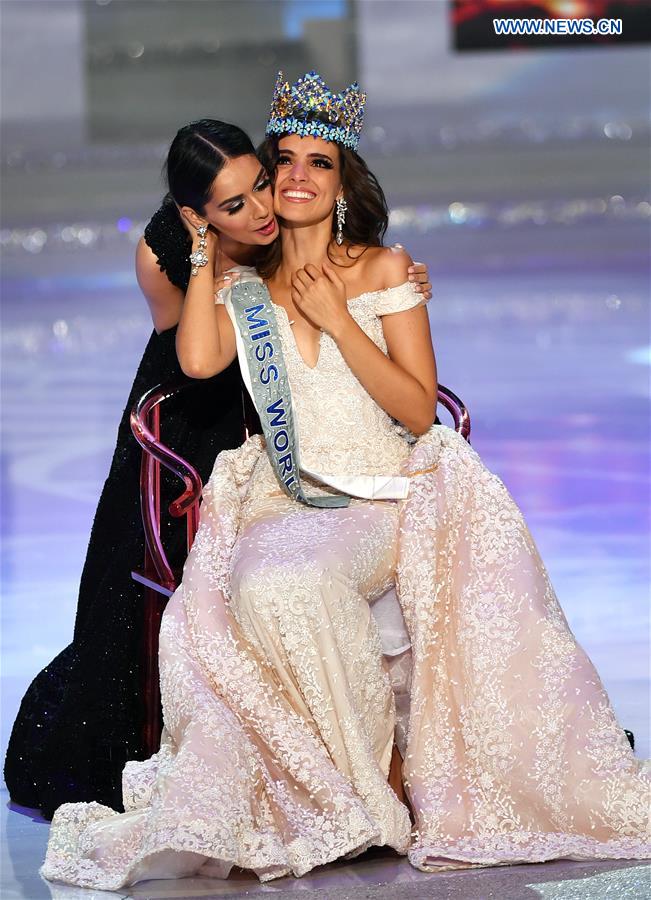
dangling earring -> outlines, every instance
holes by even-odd
[[[345,223],[347,208],[347,204],[344,198],[337,198],[336,203],[336,208],[337,230],[335,239],[337,244],[342,245],[344,237],[343,234],[343,227]]]
[[[208,257],[205,251],[207,244],[205,239],[208,228],[207,224],[198,227],[197,232],[199,236],[199,249],[190,254],[189,258],[191,265],[191,274],[195,277],[198,273],[198,268],[203,267],[208,264]]]

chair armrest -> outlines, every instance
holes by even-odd
[[[166,556],[160,536],[160,497],[157,470],[159,464],[164,466],[178,476],[185,485],[185,491],[169,505],[169,513],[175,517],[188,516],[188,534],[191,539],[197,531],[199,518],[198,505],[202,490],[201,478],[194,467],[160,441],[160,404],[192,384],[191,380],[178,380],[166,384],[155,386],[140,398],[131,411],[130,422],[133,435],[144,450],[141,471],[141,507],[146,543],[158,578],[163,585],[173,588],[176,580]]]
[[[169,507],[170,514],[176,517],[184,515],[200,498],[203,485],[196,469],[185,460],[161,442],[156,428],[152,428],[152,414],[162,402],[176,395],[184,389],[193,384],[191,380],[185,381],[178,380],[167,384],[153,387],[136,403],[131,412],[130,421],[132,431],[136,439],[143,449],[168,469],[176,474],[185,484],[185,490]]]
[[[470,417],[467,409],[459,397],[448,388],[440,384],[438,386],[438,401],[452,415],[456,431],[460,433],[464,439],[468,440],[471,429]]]

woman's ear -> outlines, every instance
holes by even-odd
[[[178,208],[181,215],[185,220],[185,221],[196,229],[200,227],[208,224],[207,220],[200,216],[189,206],[183,206]]]

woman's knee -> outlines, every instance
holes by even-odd
[[[312,617],[321,610],[328,597],[339,592],[341,577],[323,554],[317,553],[309,557],[262,557],[237,560],[232,571],[232,597],[241,612],[248,615],[265,616],[270,614],[280,617],[285,613],[301,617],[307,616]]]

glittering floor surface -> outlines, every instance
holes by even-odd
[[[234,872],[227,881],[204,878],[144,882],[134,887],[116,892],[94,891],[50,884],[37,874],[37,863],[43,857],[47,836],[47,825],[6,809],[2,809],[2,900],[107,900],[111,898],[133,898],[139,900],[193,900],[199,898],[268,896],[276,899],[299,897],[304,900],[423,900],[532,900],[643,900],[651,894],[651,866],[639,861],[558,861],[539,864],[428,874],[417,871],[404,859],[389,851],[377,849],[352,862],[330,864],[298,879],[287,877],[263,885],[243,871]]]
[[[648,211],[638,195],[612,201],[600,185],[593,214],[557,221],[549,214],[553,199],[529,222],[493,216],[476,222],[461,215],[445,226],[427,208],[399,220],[392,235],[430,265],[436,294],[429,307],[441,381],[457,392],[469,406],[473,421],[473,445],[506,483],[524,511],[572,627],[599,670],[623,725],[635,732],[639,755],[649,756],[647,591],[649,573],[647,515],[649,490],[648,443],[649,332]],[[30,678],[68,642],[72,627],[77,587],[96,500],[110,460],[118,419],[150,328],[132,272],[133,246],[125,235],[86,249],[59,244],[7,251],[3,267],[2,538],[3,611],[2,616],[2,753],[21,696]],[[115,897],[201,897],[265,893],[328,897],[591,898],[648,896],[648,869],[628,862],[569,862],[424,876],[396,857],[378,855],[264,887],[240,875],[224,884],[202,880],[145,884]],[[48,897],[50,889],[38,877],[48,826],[5,807],[1,896],[5,899]],[[129,215],[145,218],[153,201],[131,196]],[[60,221],[78,221],[84,198],[78,196],[76,209],[58,213]],[[91,897],[90,892],[59,892],[55,897]],[[447,196],[465,196],[459,184]],[[417,225],[427,215],[427,230]]]

